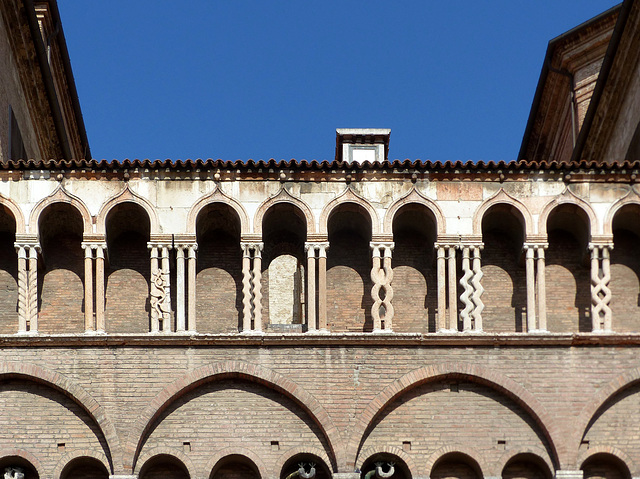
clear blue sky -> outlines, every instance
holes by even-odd
[[[149,1],[127,0],[91,1],[59,0],[59,7],[93,157],[99,159],[156,158],[289,159],[334,159],[335,128],[391,128],[390,159],[473,160],[516,160],[548,41],[618,3],[610,0],[481,0],[333,1],[165,0]]]

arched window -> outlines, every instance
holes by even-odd
[[[142,467],[138,476],[141,479],[189,479],[190,476],[186,467],[180,460],[172,456],[165,454],[161,454],[153,457],[146,462]]]
[[[16,229],[16,221],[9,209],[0,204],[0,334],[12,334],[16,333],[18,329],[17,322],[17,299],[18,295],[17,286],[17,253],[14,246]]]

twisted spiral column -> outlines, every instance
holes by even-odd
[[[468,245],[462,246],[462,265],[463,275],[459,282],[463,289],[460,299],[464,306],[463,310],[460,313],[460,317],[463,324],[463,331],[467,332],[472,330],[471,314],[474,309],[474,305],[471,296],[473,292],[473,288],[469,281],[473,276],[474,274],[470,266],[470,249]]]
[[[28,266],[29,270],[28,273],[29,321],[29,332],[33,333],[37,333],[38,329],[38,279],[37,272],[38,254],[40,247],[37,245],[29,245],[29,252]]]
[[[472,267],[473,275],[470,283],[473,288],[473,292],[471,298],[474,306],[471,313],[471,317],[473,324],[473,329],[477,331],[482,331],[483,327],[482,320],[482,312],[484,308],[484,304],[481,298],[484,291],[481,281],[483,274],[481,266],[480,252],[484,246],[478,245],[473,247],[473,254]]]

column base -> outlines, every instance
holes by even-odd
[[[14,334],[17,336],[36,336],[38,335],[38,331],[20,331]]]
[[[250,335],[261,336],[265,334],[264,331],[260,330],[244,330],[239,334],[246,335]]]
[[[373,329],[372,333],[377,334],[392,334],[394,330],[390,329]]]
[[[105,336],[108,334],[103,330],[89,330],[82,333],[86,336]]]
[[[583,479],[584,475],[583,471],[581,470],[573,471],[575,470],[556,470],[555,474],[555,478],[558,479]]]
[[[333,473],[332,475],[332,479],[360,479],[361,474],[356,472],[352,472],[354,473]]]

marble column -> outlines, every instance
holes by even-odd
[[[307,325],[308,331],[317,331],[316,299],[316,245],[312,243],[305,244],[305,248],[307,255]]]
[[[537,287],[538,325],[537,329],[541,331],[547,331],[546,300],[546,274],[545,251],[548,245],[538,245],[537,250],[537,268],[536,272],[537,278]]]
[[[29,249],[28,264],[28,279],[29,325],[29,333],[38,333],[38,254],[40,249],[39,245],[30,245]]]
[[[18,334],[28,333],[27,324],[30,318],[29,306],[28,283],[28,271],[27,267],[28,247],[23,245],[16,244],[16,250],[18,254],[18,279],[17,283],[18,291]]]
[[[105,252],[107,249],[106,243],[96,245],[96,272],[95,277],[96,285],[95,290],[96,328],[97,332],[102,333],[106,332],[105,309]]]
[[[611,296],[612,296],[609,284],[611,278],[610,265],[610,250],[614,246],[611,244],[592,244],[588,245],[591,252],[591,302],[592,332],[611,331],[612,313],[610,306]]]
[[[93,304],[93,245],[85,243],[83,243],[81,248],[85,251],[84,264],[84,323],[85,333],[90,333],[95,331]]]
[[[176,332],[185,332],[186,328],[185,291],[186,291],[185,284],[185,249],[184,245],[176,245],[175,249],[176,251]]]
[[[446,247],[437,243],[435,246],[437,255],[437,283],[438,295],[437,299],[438,319],[437,330],[440,332],[447,330],[446,309],[446,289],[447,285],[446,280]]]
[[[196,317],[196,304],[197,299],[196,295],[197,265],[197,244],[191,244],[188,248],[188,255],[187,262],[188,269],[187,273],[188,277],[187,286],[188,295],[187,298],[187,325],[188,331],[195,333],[197,330]]]
[[[527,331],[530,332],[537,329],[535,306],[536,301],[535,292],[535,258],[536,246],[524,244],[525,254],[526,279],[527,295],[527,308],[526,312],[527,322]]]
[[[327,251],[329,247],[329,243],[322,243],[319,245],[318,268],[318,319],[319,329],[322,331],[328,331],[327,320]]]
[[[393,289],[391,285],[393,278],[393,272],[391,262],[391,257],[394,246],[394,242],[383,242],[385,243],[372,242],[370,245],[372,252],[372,267],[370,275],[372,282],[371,296],[373,303],[371,310],[371,315],[373,322],[373,332],[391,332],[394,313],[394,309],[392,304],[393,294]]]

